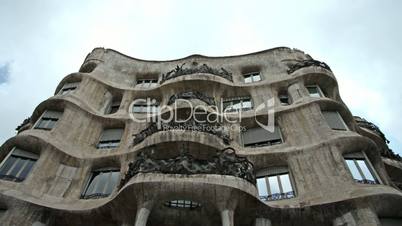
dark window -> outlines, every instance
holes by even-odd
[[[113,100],[109,107],[108,108],[106,112],[106,114],[111,114],[115,113],[119,110],[120,106],[120,104],[121,100]]]
[[[137,85],[138,87],[147,88],[151,88],[157,86],[158,82],[158,80],[156,79],[141,79],[137,80]]]
[[[243,75],[244,79],[245,84],[246,83],[249,83],[261,81],[261,77],[260,72],[251,72],[253,73],[248,73]]]
[[[62,114],[62,112],[52,111],[45,111],[34,127],[35,129],[39,129],[50,130],[54,127],[57,121],[58,121]]]
[[[281,168],[268,169],[266,174],[261,176],[261,175],[257,177],[257,187],[260,199],[267,201],[278,200],[283,199],[287,199],[295,197],[295,194],[290,177],[290,175],[287,169],[281,167]]]
[[[64,95],[69,93],[73,91],[77,88],[79,83],[66,83],[62,88],[59,93],[60,95]]]
[[[274,131],[275,132],[272,132],[268,131],[263,128],[260,127],[247,129],[247,131],[243,132],[242,135],[243,143],[245,147],[255,147],[268,146],[277,144],[281,144],[283,142],[280,130],[278,126],[275,126]]]
[[[289,96],[287,92],[280,92],[279,94],[278,92],[278,97],[280,101],[281,104],[284,105],[288,105],[290,104],[290,100]]]
[[[38,158],[38,156],[32,153],[24,151],[15,147],[14,149],[8,157],[8,158],[3,161],[0,168],[0,177],[1,179],[19,182],[23,181],[29,174]]]
[[[348,130],[348,129],[345,123],[339,113],[340,112],[332,111],[322,111],[322,113],[330,128],[334,130]]]
[[[104,130],[100,138],[99,142],[97,146],[98,149],[102,149],[115,148],[119,146],[124,129],[107,129],[105,130]]]
[[[172,208],[186,208],[193,209],[197,208],[201,206],[202,205],[198,203],[190,200],[173,200],[165,202],[165,206]]]
[[[117,169],[102,169],[94,171],[93,171],[85,189],[81,196],[81,198],[86,199],[97,198],[101,198],[109,196],[113,191],[116,186],[119,179],[120,173],[121,172]]]
[[[81,67],[79,71],[83,73],[91,73],[97,66],[97,64],[93,62],[89,62],[87,63],[86,63]]]
[[[132,112],[133,111],[135,113],[154,113],[154,114],[158,113],[160,109],[159,108],[159,104],[157,103],[148,103],[144,101],[140,101],[142,102],[136,102],[133,106]]]
[[[307,89],[311,97],[324,97],[324,95],[321,89],[318,85],[314,85],[310,86],[306,86]]]
[[[250,110],[253,108],[253,104],[250,97],[238,97],[236,98],[224,99],[223,102],[223,109],[225,112],[229,112],[244,111]]]

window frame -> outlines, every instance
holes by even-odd
[[[78,88],[80,82],[67,82],[69,83],[65,83],[58,93],[58,95],[66,95],[74,91]]]
[[[119,147],[122,141],[125,130],[124,128],[110,128],[106,129],[103,129],[98,140],[98,144],[97,142],[96,147],[98,149],[115,149]],[[109,130],[121,130],[121,135],[119,140],[114,139],[104,140],[102,139],[106,130],[107,131]]]
[[[223,112],[228,113],[238,112],[243,111],[249,111],[253,109],[254,109],[254,104],[253,100],[251,96],[246,96],[244,97],[226,98],[225,97],[222,101],[222,108]],[[244,104],[247,100],[247,103],[249,100],[251,107],[244,107]],[[234,108],[232,107],[238,104],[242,107],[238,108]],[[231,103],[230,104],[225,107],[225,106],[227,103]],[[228,109],[229,108],[231,109]]]
[[[155,104],[150,104],[148,105],[146,101],[141,101],[141,103],[137,103],[133,104],[131,109],[132,113],[139,114],[148,114],[150,113],[155,114],[160,112],[160,106],[158,102],[154,103]],[[135,107],[139,107],[143,110],[139,111],[135,111],[134,109]]]
[[[305,86],[310,97],[315,98],[321,98],[326,97],[320,86],[317,84],[313,84],[315,85],[309,85]],[[318,92],[319,97],[318,95],[318,97],[316,96],[312,96],[312,93],[310,93],[309,88],[316,88]]]
[[[262,75],[260,71],[255,71],[253,72],[244,73],[243,76],[243,82],[247,84],[259,82],[263,80]],[[255,78],[256,77],[258,76],[259,78],[258,82]],[[248,82],[247,83],[247,78],[250,78],[250,81]]]
[[[109,105],[106,112],[104,113],[109,114],[113,114],[119,111],[121,104],[121,100],[119,99],[117,100],[112,100]],[[113,110],[114,108],[115,110],[115,111]]]
[[[41,115],[38,120],[37,120],[32,128],[35,129],[47,130],[49,131],[53,129],[62,116],[64,112],[61,111],[45,110]],[[59,118],[45,117],[45,116],[47,112],[55,112],[60,113]],[[44,120],[45,122],[46,127],[39,127],[40,125]],[[50,129],[49,126],[51,122],[53,122],[53,125]]]
[[[331,130],[340,131],[348,131],[350,130],[348,126],[342,116],[339,112],[340,111],[333,111],[335,110],[330,111],[326,110],[321,110],[321,114],[322,114],[325,121]],[[342,125],[346,128],[344,129],[340,129],[334,128],[330,126],[326,117],[324,113],[325,112],[335,112],[340,120]]]
[[[142,88],[153,88],[157,86],[158,84],[158,79],[137,79],[136,82],[136,86]]]
[[[164,206],[169,207],[167,208],[180,209],[186,209],[193,210],[201,207],[202,206],[199,202],[191,201],[193,200],[179,199],[173,199],[175,200],[171,200],[164,202]]]
[[[280,128],[278,125],[275,125],[275,130],[278,130],[279,137],[280,139],[280,143],[274,142],[272,142],[277,140],[279,139],[273,140],[267,140],[264,142],[260,142],[246,145],[244,139],[243,133],[247,132],[247,130],[252,129],[259,129],[257,128],[263,129],[263,128],[256,126],[258,127],[253,127],[248,129],[240,134],[243,147],[250,148],[256,148],[270,146],[279,145],[284,143],[284,139]]]
[[[278,96],[277,94],[280,104],[283,106],[287,106],[291,104],[291,99],[288,93],[284,94],[285,93],[278,93]],[[283,102],[282,100],[284,96],[287,100],[287,102]]]
[[[265,183],[265,187],[267,192],[267,196],[266,197],[260,196],[260,190],[258,189],[258,185],[256,185],[258,194],[260,200],[265,201],[273,201],[284,200],[293,198],[297,197],[297,193],[295,183],[292,172],[290,171],[288,167],[277,167],[283,172],[273,173],[266,173],[263,175],[257,176],[256,179],[264,179]],[[284,193],[283,182],[280,178],[280,177],[286,175],[287,175],[289,179],[290,186],[292,191],[291,191]],[[272,189],[270,185],[269,178],[275,178],[278,184],[279,189],[280,193],[272,193]],[[271,168],[267,168],[262,170],[269,170],[267,171],[274,169],[275,167]],[[276,196],[274,196],[278,194],[280,194],[279,198]]]
[[[121,169],[116,167],[109,167],[107,168],[102,168],[90,171],[89,177],[87,179],[85,183],[84,188],[81,193],[80,198],[81,199],[96,199],[109,197],[110,195],[114,193],[118,186],[119,181],[121,178]],[[104,184],[103,191],[105,192],[112,181],[110,180],[112,176],[112,173],[115,173],[118,172],[118,177],[116,181],[116,183],[113,188],[109,194],[105,193],[97,193],[87,194],[88,190],[91,185],[91,183],[96,177],[97,176],[102,173],[110,173],[109,178],[109,179],[105,185]],[[98,187],[99,182],[96,183],[94,190]]]
[[[383,184],[383,182],[380,177],[377,173],[374,167],[371,163],[371,162],[367,156],[366,153],[361,151],[362,152],[355,152],[347,153],[346,156],[344,155],[343,154],[343,159],[345,166],[349,172],[349,174],[352,179],[355,183],[362,184],[374,185]],[[369,172],[374,179],[374,181],[370,182],[372,180],[368,180],[364,174],[364,173],[357,161],[364,161],[364,162]],[[355,178],[347,162],[347,160],[349,160],[353,161],[354,165],[358,171],[359,175],[362,179],[363,180],[359,180]],[[353,156],[347,156],[348,155],[357,155]],[[358,155],[360,155],[362,156],[357,156]]]
[[[10,174],[0,174],[0,176],[1,180],[5,180],[19,183],[24,181],[30,176],[32,171],[33,171],[37,161],[39,160],[40,156],[40,155],[27,151],[20,149],[15,146],[12,149],[1,162],[0,165],[0,169],[1,171],[3,167],[11,157],[17,158],[17,160],[13,162],[11,166],[7,171],[7,173],[11,173],[15,168],[18,164],[16,163],[22,160],[21,159],[25,161],[15,176],[9,177],[12,175]],[[33,162],[29,169],[29,170],[24,178],[17,177],[25,170],[26,170],[28,162]],[[17,151],[15,150],[20,150],[20,153],[13,153]]]

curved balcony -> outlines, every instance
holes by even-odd
[[[241,157],[235,154],[235,151],[231,148],[227,148],[217,152],[214,156],[207,159],[197,159],[187,151],[181,149],[181,153],[176,157],[165,159],[160,159],[145,151],[139,153],[135,161],[129,164],[129,168],[124,178],[121,182],[120,187],[124,186],[130,178],[140,173],[152,173],[175,174],[183,174],[187,175],[198,174],[207,174],[228,175],[238,177],[246,180],[253,184],[255,184],[254,166],[246,157]]]
[[[289,65],[289,69],[287,71],[288,74],[291,74],[296,71],[302,68],[313,66],[320,67],[325,69],[329,71],[331,71],[330,67],[325,63],[317,60],[309,59],[311,60],[304,60],[291,65]]]

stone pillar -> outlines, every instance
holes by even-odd
[[[234,226],[234,212],[233,210],[225,209],[220,212],[222,222],[222,226]]]
[[[289,96],[293,102],[294,103],[298,103],[305,95],[305,90],[303,86],[299,83],[294,83],[288,87],[288,90]]]
[[[272,226],[271,221],[269,219],[265,218],[256,218],[255,223],[255,225],[253,226]]]
[[[339,217],[334,220],[333,223],[334,226],[381,226],[381,224],[378,218],[376,213],[374,212],[369,208],[364,208],[362,209],[356,209],[346,213]]]
[[[141,202],[138,206],[137,212],[136,215],[135,226],[146,226],[149,215],[152,209],[153,203],[152,201],[144,201],[146,202]]]

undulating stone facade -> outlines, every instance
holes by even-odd
[[[178,225],[213,226],[217,225],[230,226],[303,226],[349,226],[402,225],[402,161],[388,149],[386,138],[377,127],[361,118],[353,116],[340,97],[336,79],[330,67],[299,50],[281,47],[246,55],[222,57],[209,57],[194,55],[182,59],[167,61],[148,61],[129,57],[111,49],[95,48],[86,58],[79,71],[66,76],[56,89],[55,95],[39,104],[30,117],[17,128],[18,134],[5,142],[0,149],[0,224],[6,226],[173,226]]]

